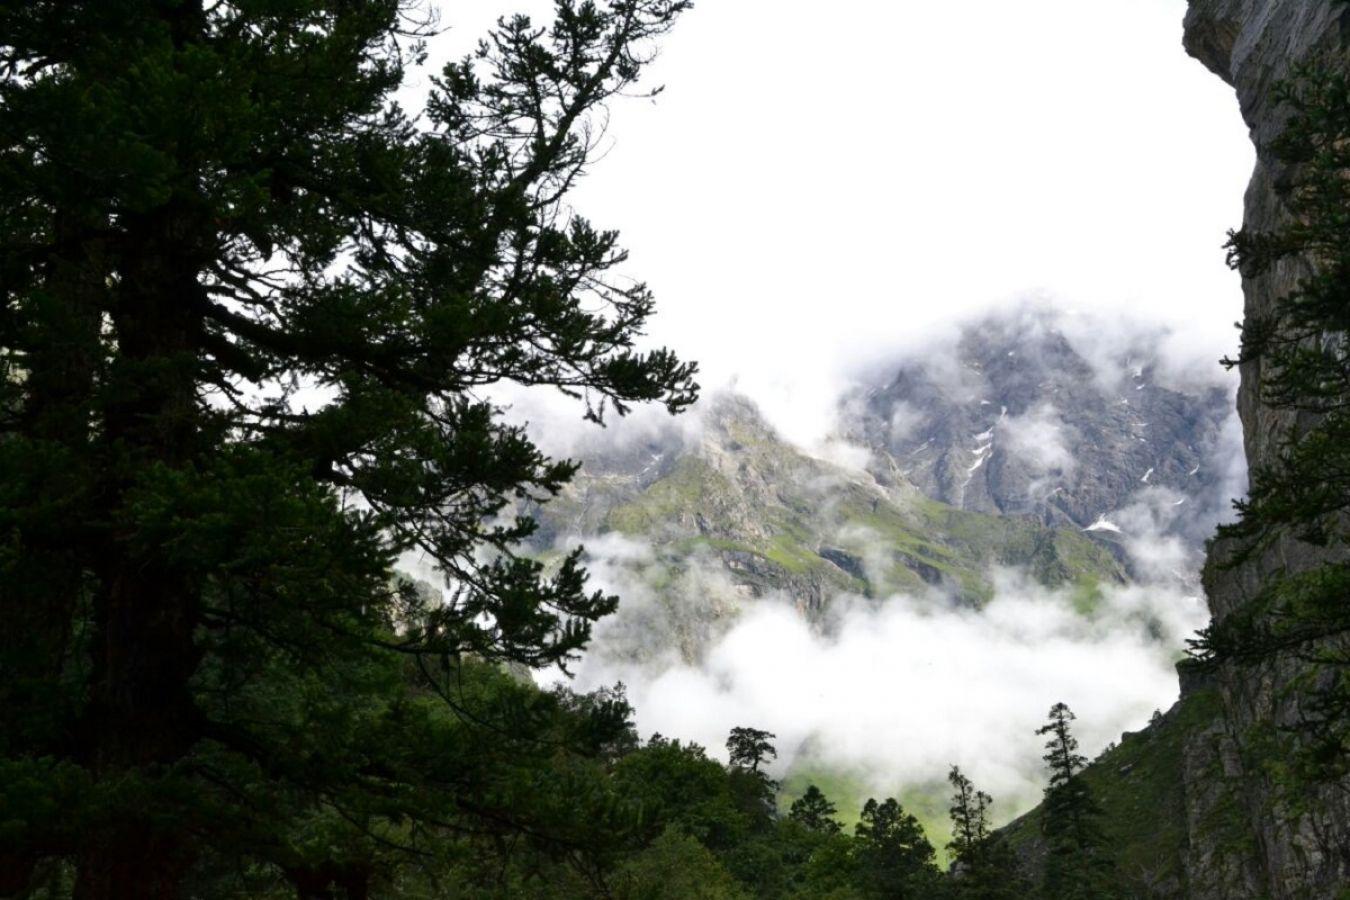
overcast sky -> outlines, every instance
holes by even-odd
[[[840,394],[864,369],[916,350],[946,353],[934,333],[978,312],[1035,298],[1103,322],[1101,347],[1121,337],[1115,316],[1175,329],[1160,352],[1182,369],[1219,379],[1218,357],[1234,349],[1241,299],[1238,279],[1223,264],[1224,232],[1237,225],[1253,155],[1231,90],[1181,50],[1185,0],[834,0],[700,0],[667,40],[647,83],[667,85],[657,102],[616,102],[603,158],[573,197],[576,209],[602,227],[619,228],[632,255],[628,273],[651,284],[660,302],[649,336],[700,362],[709,389],[732,384],[755,399],[778,429],[809,449],[827,432]],[[1003,586],[990,612],[918,615],[910,603],[890,603],[874,616],[860,611],[832,636],[821,636],[775,605],[760,604],[712,650],[707,665],[654,672],[584,670],[583,687],[624,677],[638,702],[640,727],[717,743],[727,724],[752,721],[784,735],[785,754],[803,730],[828,736],[832,764],[856,765],[885,778],[937,777],[956,759],[1020,808],[1034,798],[1041,774],[1031,725],[1052,701],[1065,696],[1085,711],[1084,746],[1093,752],[1122,727],[1136,727],[1176,695],[1172,662],[1185,634],[1204,621],[1199,599],[1170,590],[1122,588],[1105,606],[1109,615],[1085,624],[1058,595],[1019,582]],[[461,53],[502,14],[520,9],[548,17],[546,0],[442,2],[446,33],[431,48],[440,59]],[[579,416],[527,400],[516,407],[552,453],[578,432]],[[940,710],[888,705],[851,691],[858,665],[873,666],[884,685],[905,685],[908,704],[932,698]],[[970,657],[980,692],[935,675],[923,646]],[[600,580],[640,611],[644,596],[617,562],[591,559]],[[1169,624],[1164,640],[1137,634],[1140,603]],[[791,675],[810,671],[816,705],[804,704]],[[990,708],[963,708],[971,696]]]
[[[863,0],[700,0],[666,40],[648,81],[668,87],[658,100],[615,103],[606,156],[575,195],[576,209],[600,225],[619,228],[632,255],[630,272],[655,288],[660,306],[650,335],[701,362],[709,387],[735,378],[791,436],[807,441],[818,431],[843,375],[965,312],[1040,294],[1077,310],[1120,310],[1183,328],[1199,353],[1215,358],[1233,347],[1241,303],[1237,279],[1223,266],[1224,231],[1237,225],[1253,155],[1231,91],[1180,48],[1185,0],[965,0],[961,3]],[[446,33],[431,48],[437,57],[458,54],[501,13],[524,9],[546,19],[550,4],[537,0],[470,0],[440,4]]]

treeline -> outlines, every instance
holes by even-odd
[[[159,783],[129,780],[109,792],[72,767],[47,760],[3,784],[8,847],[38,837],[76,848],[97,815],[119,819],[128,809],[151,804],[187,837],[210,835],[175,872],[179,896],[365,900],[369,898],[708,898],[985,898],[1095,898],[1115,896],[1114,875],[1071,728],[1072,712],[1057,703],[1043,729],[1049,780],[1040,821],[1046,853],[1021,859],[990,825],[991,797],[952,767],[950,869],[941,871],[931,839],[895,798],[867,801],[848,830],[835,804],[813,785],[781,810],[779,786],[765,770],[776,754],[772,734],[752,728],[732,729],[725,765],[696,744],[656,735],[639,742],[622,688],[578,696],[562,687],[546,692],[498,665],[464,658],[429,675],[411,660],[389,655],[384,665],[240,690],[227,699],[242,710],[259,703],[301,752],[273,760],[294,779],[283,783],[264,767],[243,765],[220,747],[202,746],[181,763],[182,774],[158,773]],[[20,871],[7,856],[8,895],[40,900],[84,895],[80,856],[57,852]],[[362,685],[381,687],[354,700],[342,691]],[[167,780],[180,792],[169,805],[162,794]]]
[[[468,662],[443,681],[445,696],[404,697],[405,753],[454,754],[457,789],[476,799],[451,803],[424,795],[413,816],[391,816],[379,804],[359,803],[356,796],[274,795],[262,779],[243,786],[267,816],[269,852],[260,859],[258,838],[219,827],[182,876],[184,896],[364,900],[368,898],[621,898],[625,900],[747,900],[761,898],[992,900],[1032,897],[1060,900],[1120,897],[1098,824],[1100,813],[1080,772],[1085,764],[1070,730],[1073,713],[1057,703],[1043,729],[1049,778],[1040,826],[1046,852],[1022,859],[990,825],[991,798],[952,766],[948,870],[942,870],[929,835],[895,798],[866,800],[850,830],[835,805],[814,784],[781,810],[779,786],[764,769],[776,755],[772,734],[752,728],[732,729],[724,765],[699,745],[657,735],[639,742],[621,689],[578,696],[562,688],[546,693],[492,666]],[[72,861],[56,859],[42,864],[20,896],[48,900],[70,896],[78,874]],[[218,800],[208,795],[183,800],[199,809],[189,824],[199,828]],[[318,754],[305,765],[323,765]]]

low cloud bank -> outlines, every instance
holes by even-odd
[[[845,595],[834,598],[823,626],[812,626],[785,597],[768,597],[697,618],[714,629],[696,662],[681,660],[682,629],[663,600],[641,582],[645,556],[636,543],[591,546],[596,579],[625,598],[620,612],[597,632],[597,649],[578,669],[575,686],[584,690],[621,681],[627,685],[643,738],[658,733],[697,741],[718,755],[730,728],[747,724],[775,732],[780,756],[775,774],[829,770],[857,780],[875,793],[898,794],[940,781],[951,764],[958,764],[999,799],[998,817],[1006,819],[1037,802],[1043,783],[1041,740],[1034,735],[1051,703],[1065,701],[1079,714],[1078,736],[1086,753],[1093,755],[1122,732],[1142,727],[1155,709],[1166,709],[1177,696],[1176,648],[1206,618],[1201,600],[1178,589],[1135,586],[1107,588],[1089,612],[1071,590],[1051,591],[1009,570],[996,573],[996,597],[981,610],[960,606],[940,597],[892,596],[879,601]],[[640,634],[641,652],[617,651]],[[691,585],[707,576],[690,573]]]
[[[1206,465],[1222,470],[1204,489],[1185,494],[1143,478],[1127,504],[1104,513],[1140,584],[1106,587],[1093,602],[1069,589],[1052,591],[1011,570],[996,573],[994,599],[981,609],[966,608],[940,596],[826,597],[826,619],[809,623],[789,596],[751,597],[712,553],[686,559],[674,574],[658,547],[612,534],[562,536],[559,547],[585,543],[595,584],[621,596],[620,611],[598,625],[594,645],[577,668],[573,686],[584,691],[621,681],[627,685],[643,738],[656,732],[698,742],[720,756],[727,731],[740,724],[777,733],[777,775],[830,770],[878,794],[899,794],[940,784],[950,764],[958,764],[997,799],[996,814],[1003,821],[1038,802],[1043,785],[1042,740],[1034,734],[1052,703],[1066,701],[1079,716],[1077,732],[1084,752],[1091,757],[1126,730],[1137,730],[1178,696],[1175,664],[1187,638],[1208,619],[1197,583],[1199,546],[1246,485],[1240,427],[1234,415],[1211,446],[1197,447]],[[1055,315],[1033,305],[1020,327],[1054,326],[1088,362],[1098,382],[1125,391],[1147,371],[1149,382],[1191,393],[1234,384],[1210,358],[1165,329],[1127,322],[1107,329],[1096,316]],[[673,421],[658,410],[642,410],[605,430],[578,426],[576,412],[522,393],[509,398],[547,452],[583,459],[627,460],[621,468],[695,448],[705,425],[700,408]],[[933,333],[923,352],[896,353],[875,369],[860,367],[850,379],[820,380],[830,414],[798,418],[814,397],[798,397],[796,409],[749,392],[772,426],[807,451],[863,478],[870,452],[837,438],[851,390],[887,378],[898,362],[920,364],[983,397],[977,377],[955,364],[956,322],[945,337]],[[1060,410],[1047,403],[1000,419],[995,438],[1028,462],[1046,492],[1081,465],[1066,447],[1072,434]],[[886,424],[893,436],[911,433],[921,413],[902,402]]]

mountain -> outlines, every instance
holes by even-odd
[[[637,441],[583,448],[584,468],[564,494],[533,512],[541,525],[535,544],[541,554],[581,539],[615,535],[642,542],[655,556],[644,560],[643,578],[663,596],[685,657],[697,657],[702,640],[743,601],[775,594],[790,597],[804,615],[818,619],[832,598],[844,592],[881,602],[896,594],[944,594],[975,607],[992,597],[991,570],[998,566],[1022,568],[1044,586],[1072,586],[1087,605],[1102,582],[1122,583],[1128,576],[1107,546],[1079,528],[1048,524],[1033,516],[1003,515],[961,509],[932,498],[901,478],[881,484],[867,472],[844,468],[803,452],[778,436],[748,399],[728,393],[706,401],[696,428],[687,432],[673,425]],[[723,589],[681,590],[681,576],[711,567],[726,577]]]
[[[1131,341],[1115,340],[1108,353],[1096,349],[1081,324],[1049,309],[1024,306],[968,323],[950,343],[896,359],[882,378],[842,399],[838,439],[863,451],[864,464],[842,467],[808,453],[780,438],[748,399],[731,393],[712,397],[687,421],[597,435],[575,451],[585,465],[563,496],[532,511],[540,523],[534,551],[546,554],[579,539],[620,534],[655,548],[655,579],[674,593],[677,573],[712,564],[731,581],[696,613],[686,610],[681,633],[692,633],[697,616],[725,617],[739,601],[776,593],[788,596],[807,616],[818,617],[832,596],[845,592],[879,600],[895,594],[940,592],[976,606],[990,598],[993,566],[1021,568],[1046,587],[1073,584],[1088,600],[1096,583],[1145,576],[1128,544],[1148,538],[1148,557],[1168,557],[1156,545],[1170,539],[1196,560],[1231,494],[1232,404],[1229,388],[1213,383],[1182,389],[1171,383],[1157,334],[1142,332]],[[1175,561],[1170,577],[1194,580],[1194,568]]]
[[[1046,524],[1096,530],[1106,535],[1120,534],[1119,514],[1149,492],[1171,504],[1164,528],[1198,551],[1227,506],[1230,471],[1219,461],[1231,459],[1233,405],[1229,387],[1218,383],[1181,384],[1158,349],[1164,336],[1146,331],[1124,339],[1096,334],[1111,324],[1076,322],[1058,311],[1029,306],[967,324],[940,356],[930,351],[920,360],[902,362],[894,377],[853,397],[845,426],[850,437],[872,450],[873,470],[879,481],[903,480],[916,485],[925,495],[962,509],[997,514],[1035,517]],[[1079,332],[1078,348],[1065,331],[1071,327]]]
[[[620,612],[602,624],[587,660],[596,670],[634,685],[650,684],[683,665],[701,671],[759,599],[786,598],[829,644],[836,603],[847,609],[981,610],[993,599],[1003,570],[1013,570],[1045,598],[1067,598],[1069,619],[1081,618],[1083,648],[1100,647],[1107,621],[1145,634],[1163,667],[1180,646],[1186,613],[1165,608],[1195,591],[1201,535],[1212,530],[1228,479],[1231,393],[1221,386],[1178,385],[1157,352],[1119,340],[1105,353],[1064,319],[1044,310],[1015,309],[967,324],[950,342],[894,359],[879,378],[841,400],[838,435],[821,457],[782,438],[749,399],[730,392],[707,397],[683,419],[628,422],[589,436],[571,452],[584,466],[560,496],[529,511],[539,523],[532,550],[546,561],[581,543],[598,585],[620,594]],[[841,810],[856,810],[875,787],[875,778],[818,750],[832,738],[822,730],[781,749],[794,761],[783,774],[787,791],[811,782],[829,787]],[[938,772],[923,772],[910,782],[888,786],[930,827],[936,843],[945,839],[947,786]],[[1023,805],[1033,798],[1037,754],[1017,752],[1027,777],[1005,801]],[[1135,609],[1120,598],[1144,590],[1160,598],[1155,607]],[[1157,554],[1169,559],[1166,590],[1148,560]]]

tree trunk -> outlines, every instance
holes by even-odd
[[[145,823],[128,823],[87,848],[81,859],[74,889],[74,900],[177,900],[181,895],[181,881],[191,860],[183,851],[182,842],[170,835],[157,834]]]
[[[23,433],[33,442],[37,458],[47,463],[33,503],[83,508],[81,492],[88,485],[88,448],[95,377],[100,355],[99,330],[106,289],[107,268],[100,241],[89,236],[98,223],[77,222],[70,216],[58,215],[54,231],[59,251],[44,274],[45,289],[33,305],[33,332],[41,335],[25,358],[22,410]],[[84,569],[78,538],[72,539],[69,518],[56,512],[30,516],[24,521],[22,563],[5,586],[6,628],[0,631],[0,653],[11,668],[0,687],[0,700],[7,715],[23,717],[34,702],[49,706],[53,701],[50,691],[65,661]],[[25,749],[39,755],[60,753],[56,735],[34,735],[38,743]]]
[[[0,852],[0,897],[14,897],[24,895],[30,886],[36,866],[36,855],[29,853]]]
[[[367,866],[326,863],[318,867],[308,868],[295,867],[286,869],[286,875],[296,889],[297,900],[336,900],[340,897],[346,900],[367,900],[369,893],[370,870]]]
[[[77,896],[83,900],[120,900],[133,897],[166,900],[179,896],[178,883],[188,863],[191,818],[175,805],[167,810],[179,825],[170,832],[152,825],[157,804],[181,802],[156,796],[156,784],[167,766],[183,758],[198,738],[197,714],[189,683],[201,657],[194,639],[200,608],[195,574],[169,565],[160,546],[146,546],[134,526],[113,524],[99,555],[89,712],[84,734],[90,750],[88,762],[100,780],[130,775],[144,780],[147,795],[140,806],[121,810],[94,835],[80,861]],[[200,246],[191,242],[205,231],[187,208],[173,204],[128,226],[131,250],[125,259],[113,319],[118,352],[110,377],[104,437],[108,460],[101,504],[110,523],[126,522],[131,490],[191,463],[198,438],[196,320],[191,310],[198,285]]]

